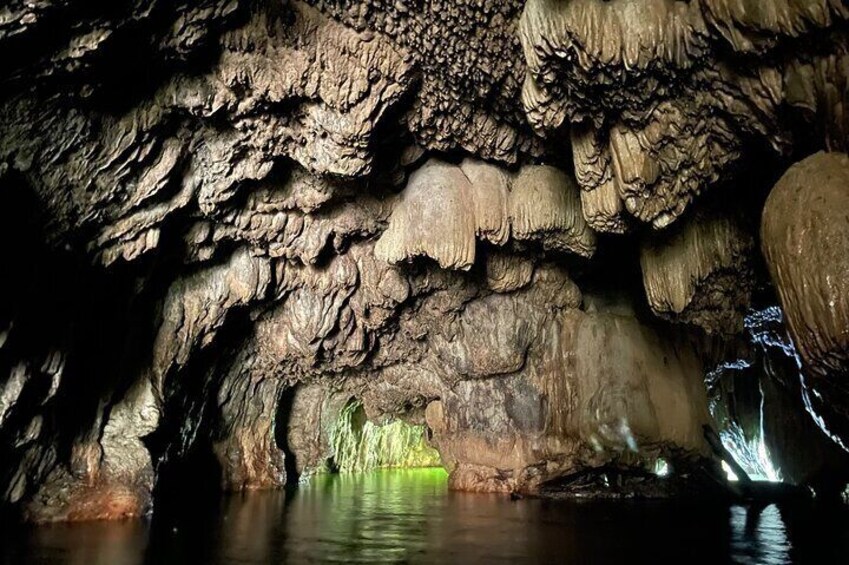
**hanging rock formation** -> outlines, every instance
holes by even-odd
[[[766,146],[782,154],[790,148],[794,135],[805,135],[810,124],[817,124],[822,139],[830,148],[846,147],[845,113],[847,69],[846,32],[849,9],[843,2],[826,0],[758,2],[753,0],[648,1],[602,0],[529,0],[525,5],[520,27],[527,72],[522,97],[529,120],[539,132],[552,132],[571,123],[576,175],[589,200],[596,228],[620,233],[622,211],[659,229],[673,222],[704,189],[726,179],[748,155]],[[614,203],[614,191],[622,204]]]
[[[750,305],[754,275],[752,261],[754,243],[752,235],[744,230],[737,219],[705,211],[685,220],[680,228],[659,234],[651,234],[641,245],[640,256],[644,284],[649,304],[654,312],[660,316],[700,326],[709,331],[722,331],[733,334],[742,330],[743,316]]]
[[[389,219],[389,226],[379,240],[375,250],[377,257],[396,264],[419,256],[434,259],[442,268],[468,270],[475,262],[477,238],[502,246],[511,239],[516,242],[533,241],[541,243],[543,249],[570,252],[590,258],[595,250],[595,233],[586,225],[574,183],[562,172],[550,166],[525,166],[513,177],[494,166],[465,160],[459,167],[436,161],[427,163],[412,175]]]
[[[816,414],[821,415],[824,426],[845,443],[849,435],[849,412],[846,404],[849,399],[849,298],[849,219],[846,212],[849,201],[849,156],[837,153],[819,153],[793,166],[772,190],[764,208],[762,231],[763,250],[785,312],[789,331],[802,359],[807,379],[804,392]]]
[[[808,441],[830,461],[817,469],[782,458],[792,480],[836,493],[845,477],[849,398],[846,388],[845,225],[847,157],[824,153],[794,167],[763,202],[778,176],[794,162],[820,150],[847,149],[848,6],[842,0],[526,0],[398,0],[219,0],[88,3],[13,1],[0,10],[0,66],[0,333],[0,494],[3,504],[33,522],[134,517],[153,512],[164,494],[205,486],[226,490],[278,488],[318,469],[369,466],[351,455],[357,430],[404,429],[404,449],[437,449],[454,489],[539,493],[552,482],[611,470],[644,475],[663,459],[677,476],[714,475],[719,463],[703,433],[734,420],[709,409],[707,390],[717,399],[709,373],[753,356],[741,351],[752,315],[782,305],[805,372],[766,370],[764,442],[777,450]],[[341,417],[350,429],[344,442],[336,432]],[[396,454],[368,461],[416,461]],[[799,391],[809,406],[787,400]],[[796,422],[785,437],[780,421]]]

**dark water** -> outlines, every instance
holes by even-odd
[[[410,471],[384,471],[361,475],[320,477],[292,492],[258,493],[228,497],[209,509],[179,503],[150,522],[97,523],[3,530],[1,563],[68,563],[84,565],[150,563],[394,563],[490,563],[507,562],[607,564],[620,563],[849,563],[849,519],[845,510],[808,507],[780,508],[770,505],[756,512],[745,508],[671,503],[567,503],[448,492],[443,470],[418,470]]]

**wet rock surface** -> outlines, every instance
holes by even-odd
[[[241,1],[75,3],[15,2],[0,10],[0,46],[19,55],[0,62],[0,290],[0,488],[4,504],[33,522],[138,517],[152,512],[161,486],[203,481],[225,491],[279,488],[340,459],[333,429],[347,408],[356,405],[357,430],[404,423],[403,449],[436,448],[454,489],[528,493],[576,476],[647,476],[661,459],[675,469],[702,469],[715,478],[718,461],[703,432],[735,421],[747,435],[755,419],[742,410],[723,419],[712,410],[704,377],[722,363],[760,358],[766,441],[793,483],[837,488],[847,468],[846,308],[846,157],[829,152],[800,163],[769,192],[783,170],[814,151],[846,149],[847,6],[838,0],[786,2],[634,0],[397,2]],[[785,348],[739,351],[751,312],[780,302],[803,365],[794,375]],[[825,463],[815,470],[781,455],[804,443]],[[733,392],[715,397],[728,407],[751,399]],[[374,430],[371,442],[391,441]]]
[[[577,178],[585,191],[600,194],[590,197],[599,230],[620,232],[622,212],[659,228],[674,222],[701,192],[725,178],[761,145],[780,153],[790,150],[794,136],[805,136],[811,126],[832,150],[845,147],[846,48],[846,23],[849,13],[845,3],[822,0],[757,2],[750,0],[649,1],[531,0],[526,3],[519,27],[528,71],[521,96],[530,122],[539,131],[552,132],[571,124]]]
[[[849,218],[846,213],[846,206],[849,201],[849,156],[836,153],[819,153],[791,167],[772,190],[765,206],[761,229],[763,250],[787,317],[788,329],[799,351],[807,378],[804,391],[814,412],[822,415],[823,424],[840,440],[845,440],[849,431],[849,413],[845,407],[849,395],[849,303],[846,286],[849,273]]]

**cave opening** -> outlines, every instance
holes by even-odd
[[[368,419],[362,402],[353,397],[341,410],[337,420],[331,429],[329,438],[332,454],[326,464],[327,471],[339,473],[365,472],[376,469],[397,468],[407,469],[441,467],[439,452],[428,444],[428,431],[425,425],[411,424],[399,418],[376,423]]]
[[[431,442],[432,433],[425,421],[421,410],[408,405],[403,412],[377,414],[369,418],[363,400],[345,392],[296,386],[282,395],[279,410],[276,443],[285,454],[287,475],[293,483],[306,483],[318,475],[336,475],[361,474],[379,470],[442,468],[440,455]],[[304,427],[300,422],[307,418],[304,412],[308,409],[315,420]]]

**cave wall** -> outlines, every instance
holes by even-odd
[[[427,427],[455,489],[536,492],[542,484],[593,468],[649,469],[661,458],[682,467],[716,462],[703,430],[717,425],[709,413],[704,375],[732,358],[749,310],[781,303],[803,362],[790,389],[821,400],[812,408],[788,402],[792,431],[838,449],[847,441],[845,375],[846,303],[839,300],[824,309],[807,282],[840,280],[843,248],[821,243],[847,241],[839,175],[821,184],[823,209],[783,200],[788,185],[807,195],[811,175],[792,171],[766,196],[789,165],[818,150],[846,150],[847,5],[839,0],[737,0],[409,1],[223,0],[73,3],[14,1],[0,11],[0,47],[18,55],[0,62],[0,252],[6,273],[0,295],[0,482],[4,503],[36,521],[140,516],[152,511],[156,489],[172,477],[204,475],[225,490],[281,487],[328,458],[326,428],[350,398],[358,398],[369,420],[399,419]],[[780,244],[789,220],[799,222],[812,250],[792,259]],[[845,157],[834,157],[834,176],[846,173]],[[793,480],[805,484],[813,474],[796,468]]]

